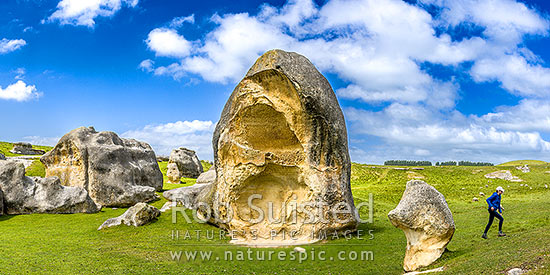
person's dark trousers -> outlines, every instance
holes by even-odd
[[[503,231],[502,230],[503,221],[504,219],[496,210],[492,211],[489,209],[490,216],[489,217],[489,221],[487,225],[484,233],[487,234],[492,224],[495,217],[499,219],[499,232]]]

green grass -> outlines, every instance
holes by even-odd
[[[43,177],[45,177],[45,167],[39,159],[37,159],[33,161],[33,162],[30,166],[25,169],[25,172],[26,176]]]
[[[164,212],[156,222],[139,228],[122,226],[100,231],[95,230],[107,219],[121,214],[126,210],[107,208],[96,214],[0,216],[0,273],[47,273],[51,274],[96,273],[121,274],[137,273],[154,274],[182,273],[195,274],[299,274],[402,274],[402,264],[407,240],[402,231],[392,226],[387,217],[387,213],[396,206],[400,199],[406,183],[412,173],[381,166],[372,169],[370,165],[352,164],[352,189],[356,203],[368,200],[369,193],[374,193],[374,223],[359,226],[363,233],[371,229],[375,239],[331,240],[321,244],[303,246],[309,251],[325,251],[327,256],[336,256],[339,250],[350,251],[371,250],[374,254],[374,261],[317,261],[310,260],[300,263],[288,260],[256,261],[223,261],[224,251],[245,251],[249,248],[229,245],[227,240],[208,240],[203,236],[198,240],[171,240],[172,229],[194,234],[195,230],[214,230],[217,237],[220,230],[208,224],[172,222],[172,211]],[[445,195],[455,219],[456,232],[443,257],[427,269],[445,266],[447,274],[492,274],[501,273],[514,267],[522,267],[533,270],[533,274],[548,274],[550,263],[550,191],[543,186],[550,183],[550,175],[543,172],[550,170],[550,165],[532,166],[532,172],[526,174],[511,168],[513,174],[523,179],[532,189],[501,180],[486,180],[484,174],[502,169],[502,167],[430,167],[414,172]],[[488,241],[480,238],[488,216],[485,203],[479,192],[489,195],[499,184],[507,190],[503,197],[506,238],[496,238],[496,225],[491,229]],[[197,250],[212,251],[213,257],[220,256],[221,261],[189,260],[173,261],[170,257],[170,251],[192,251]],[[252,251],[292,251],[292,247],[280,248],[252,248]],[[194,179],[185,179],[186,184],[165,184],[165,190],[193,184]],[[166,200],[162,199],[151,204],[160,208]],[[160,162],[161,169],[166,172],[166,162]],[[480,197],[480,202],[472,202],[472,197]]]
[[[527,164],[530,165],[548,165],[549,163],[544,161],[536,160],[515,160],[517,161],[512,161],[500,164],[497,166],[519,166]]]

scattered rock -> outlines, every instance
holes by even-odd
[[[550,171],[546,171],[543,173],[550,174]]]
[[[485,188],[488,188],[490,186],[486,185],[485,184]]]
[[[41,155],[45,154],[45,151],[41,150],[33,149],[31,144],[29,143],[20,142],[18,143],[14,143],[13,146],[12,150],[9,151],[14,154],[27,155]]]
[[[301,247],[295,247],[294,250],[295,252],[302,253],[306,253],[306,249]]]
[[[177,164],[173,163],[168,163],[167,168],[167,179],[168,183],[178,184],[182,182],[181,181],[182,176],[178,168]]]
[[[211,190],[212,184],[195,184],[191,186],[182,187],[170,190],[163,192],[163,197],[172,202],[176,202],[181,205],[189,209],[197,209],[200,201],[199,199],[202,198],[201,193],[204,197],[205,193]]]
[[[521,187],[525,186],[523,185],[525,184],[520,184]]]
[[[401,200],[396,208],[389,213],[388,216],[393,225],[403,230],[407,238],[407,249],[404,261],[404,267],[405,271],[413,271],[422,267],[428,266],[440,257],[453,236],[455,230],[455,226],[452,214],[443,195],[433,187],[422,181],[416,180],[407,182],[406,189]]]
[[[173,204],[172,202],[167,202],[161,207],[160,212],[162,212],[163,213],[172,208]]]
[[[519,182],[524,181],[519,178],[515,176],[513,176],[509,170],[500,170],[502,171],[498,171],[490,173],[485,175],[486,178],[496,179],[500,179],[507,180],[513,182]]]
[[[479,199],[475,197],[473,198],[473,202],[475,202],[479,201]]]
[[[424,168],[414,167],[415,168],[410,168],[413,170],[424,170]]]
[[[86,189],[96,204],[108,207],[128,207],[140,202],[147,202],[157,198],[155,191],[162,190],[163,177],[158,165],[155,155],[151,147],[146,143],[131,139],[123,139],[113,132],[96,132],[94,128],[80,127],[63,136],[53,150],[40,157],[46,168],[46,176],[58,176],[63,185],[82,187]]]
[[[82,187],[63,187],[57,177],[42,178],[38,177],[26,177],[23,164],[11,161],[2,161],[0,164],[0,188],[4,194],[0,198],[3,202],[4,213],[11,215],[20,214],[45,213],[57,213],[61,214],[78,213],[94,213],[100,210]]]
[[[197,184],[210,184],[215,182],[216,178],[216,167],[214,166],[212,166],[208,171],[203,173],[197,178],[196,183]]]
[[[392,169],[396,170],[408,170],[408,168],[407,168],[406,168],[397,167]]]
[[[526,163],[524,166],[520,166],[516,167],[516,169],[520,170],[524,173],[526,173],[530,172],[530,169]]]
[[[345,120],[336,97],[329,83],[307,58],[298,54],[273,49],[260,57],[237,86],[226,104],[213,136],[214,158],[218,176],[206,201],[215,206],[225,205],[236,213],[228,220],[229,212],[219,211],[219,218],[212,223],[228,230],[240,232],[231,243],[264,246],[274,246],[316,242],[320,232],[329,231],[339,233],[356,229],[355,208],[350,186],[351,165],[348,148]],[[313,210],[312,223],[306,223],[300,217],[296,223],[271,222],[267,217],[268,201],[273,203],[273,220],[280,219],[282,203],[326,205],[327,209],[335,209],[336,205],[350,214],[341,214],[338,222],[332,215],[326,215],[326,221],[321,218],[323,211]],[[266,214],[261,221],[255,223],[257,211],[251,211],[247,201],[254,194],[261,195],[262,199],[255,199],[254,203]],[[298,232],[292,239],[279,234],[272,239],[271,230]],[[249,234],[255,230],[257,234]]]
[[[484,197],[486,195],[482,192],[481,192],[478,194],[482,197]]]
[[[545,188],[548,189],[548,185],[545,185]]]
[[[465,190],[467,189],[463,187],[462,189],[461,187],[461,190]]]
[[[111,218],[105,221],[98,229],[99,230],[110,227],[117,226],[124,224],[128,226],[132,226],[136,227],[144,225],[151,222],[159,216],[160,216],[160,211],[156,208],[152,206],[145,203],[138,203],[131,207],[124,213],[120,216],[115,218]]]
[[[201,163],[196,154],[195,151],[183,147],[181,148],[175,149],[171,152],[170,156],[169,163],[175,163],[182,177],[191,178],[196,178],[203,172],[203,168]]]
[[[6,160],[6,158],[1,152],[0,155],[0,160]]]
[[[514,268],[510,270],[506,273],[509,275],[520,275],[526,273],[525,271],[520,268]]]

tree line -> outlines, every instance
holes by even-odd
[[[389,160],[384,162],[384,165],[395,166],[432,166],[432,162],[428,161],[421,161],[403,160]]]

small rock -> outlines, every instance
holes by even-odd
[[[525,271],[520,268],[514,268],[510,270],[506,273],[509,275],[520,275],[525,273]]]
[[[167,202],[161,207],[160,212],[165,213],[163,212],[167,212],[166,211],[171,209],[173,205],[172,204],[174,203],[170,202]]]
[[[483,197],[486,195],[482,192],[480,192],[479,195]]]
[[[462,187],[464,188],[461,188],[461,190],[465,190],[467,188]]]
[[[488,188],[490,186],[486,185],[485,184],[485,188]]]
[[[523,185],[525,184],[520,184],[521,187],[525,186]]]
[[[515,182],[519,182],[523,181],[521,179],[517,177],[512,175],[510,171],[506,170],[500,170],[502,171],[498,171],[490,173],[485,175],[486,178],[491,179],[501,179],[510,181]]]
[[[0,160],[6,160],[6,157],[4,155],[0,153]]]
[[[519,170],[520,170],[524,173],[526,173],[530,172],[530,169],[526,163],[524,166],[520,166],[515,168]]]
[[[295,252],[302,253],[306,253],[306,249],[301,247],[295,247],[294,250]]]
[[[548,189],[548,185],[545,185],[545,188]]]
[[[479,201],[479,199],[475,197],[473,199],[474,203],[475,202]]]
[[[201,193],[206,193],[212,188],[212,184],[197,184],[190,186],[182,187],[170,190],[164,192],[163,195],[167,200],[174,202],[174,201],[180,204],[189,209],[196,209],[198,206],[199,200],[201,197]]]
[[[176,163],[168,163],[167,168],[167,175],[166,173],[168,183],[177,184],[181,183],[181,179],[182,175],[180,172]]]
[[[136,227],[144,225],[152,221],[160,215],[160,211],[156,208],[152,206],[145,203],[137,203],[137,204],[129,208],[125,213],[120,216],[115,218],[111,218],[104,222],[98,229],[99,230],[110,227],[117,226],[123,224]]]

